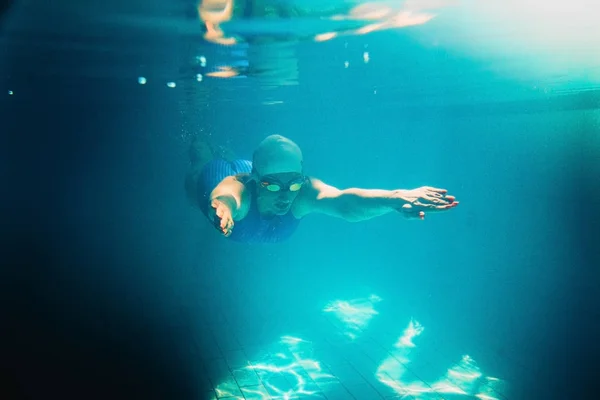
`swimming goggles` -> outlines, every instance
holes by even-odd
[[[261,187],[271,192],[278,192],[283,190],[287,190],[293,192],[299,191],[302,187],[305,181],[305,177],[303,177],[292,180],[286,184],[274,179],[262,179],[259,181],[260,187]]]

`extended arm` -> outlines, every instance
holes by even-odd
[[[386,214],[392,211],[401,211],[407,216],[413,216],[426,210],[433,211],[439,211],[451,208],[457,205],[453,196],[446,196],[446,190],[427,187],[411,190],[402,190],[362,189],[358,188],[340,189],[328,185],[317,179],[311,178],[310,184],[304,196],[300,214],[305,215],[311,213],[321,213],[354,222],[366,220]]]

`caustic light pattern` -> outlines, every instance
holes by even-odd
[[[423,364],[424,353],[420,348],[420,337],[425,329],[418,321],[412,319],[394,342],[381,344],[382,352],[377,356],[372,353],[356,368],[359,372],[351,379],[347,373],[342,376],[331,371],[340,370],[331,362],[335,358],[347,368],[355,357],[351,354],[362,347],[360,335],[366,336],[369,323],[378,313],[374,306],[382,300],[373,294],[367,298],[331,301],[323,309],[324,314],[336,318],[340,324],[330,326],[334,331],[330,337],[343,337],[334,347],[327,343],[329,339],[321,337],[313,342],[296,336],[282,336],[279,341],[265,348],[243,367],[232,372],[230,379],[215,387],[214,399],[329,399],[330,393],[337,393],[333,398],[353,399],[352,388],[358,378],[369,385],[377,398],[401,398],[413,400],[446,399],[460,399],[503,400],[506,390],[503,380],[484,374],[473,358],[468,355],[457,356],[457,360],[438,372],[432,365],[429,372],[436,372],[438,377],[434,379],[420,379],[413,364]],[[333,347],[337,350],[338,355],[331,357]]]

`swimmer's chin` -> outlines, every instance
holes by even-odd
[[[291,206],[287,206],[289,207],[281,208],[275,208],[271,209],[264,213],[265,218],[266,217],[283,216],[290,212]]]
[[[289,212],[291,208],[291,203],[286,203],[286,204],[276,207],[276,212],[281,214],[285,214]]]

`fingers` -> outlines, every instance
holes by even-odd
[[[435,192],[431,194],[425,199],[427,200],[434,204],[441,205],[447,205],[451,204],[455,202],[455,196],[449,195],[444,195],[438,192]]]
[[[229,214],[227,209],[217,204],[210,204],[213,208],[215,213],[213,221],[213,224],[217,230],[218,230],[227,237],[231,234],[234,224],[233,220]]]
[[[445,206],[445,209],[448,209],[453,208],[457,206],[458,206],[459,202],[458,201],[454,201],[450,204]]]
[[[414,203],[416,205],[428,208],[447,205],[451,203],[452,202],[446,199],[447,198],[440,197],[436,197],[433,195],[429,194],[425,196],[424,196],[418,201]]]
[[[448,210],[456,207],[459,203],[458,201],[454,201],[453,203],[447,204],[438,205],[434,204],[420,204],[415,207],[408,205],[404,205],[402,210],[405,215],[409,218],[417,218],[424,219],[424,209],[428,212],[438,212]]]
[[[439,205],[446,205],[451,203],[450,201],[444,198],[441,198],[433,197],[428,199],[432,204]]]
[[[223,212],[223,216],[220,218],[219,222],[218,227],[222,233],[226,236],[228,236],[231,234],[234,224],[234,222],[230,215],[227,215],[227,214]]]
[[[219,218],[216,215],[213,221],[213,225],[218,231],[222,233],[226,233],[225,226],[226,228],[224,220]]]
[[[230,218],[223,218],[221,221],[221,229],[223,233],[226,237],[230,235],[232,232],[233,227],[234,223],[232,219]]]
[[[232,233],[234,223],[231,221],[228,222],[225,218],[218,223],[214,227],[227,237]]]
[[[425,210],[428,212],[439,212],[448,210],[458,206],[459,202],[455,200],[455,196],[450,195],[446,196],[447,191],[442,189],[429,188],[434,191],[421,198],[421,201],[416,201],[411,204],[404,204],[401,211],[404,217],[408,219],[416,219],[425,220]]]
[[[446,189],[442,189],[426,186],[425,188],[430,195],[436,197],[442,197],[446,198],[448,197],[452,197],[454,196],[449,196],[447,195],[448,191]]]
[[[456,206],[460,203],[456,201],[452,202],[453,203],[437,206],[432,206],[429,211],[442,211],[457,207]]]
[[[442,189],[426,186],[425,185],[425,189],[432,191],[439,194],[443,195],[447,193],[447,191],[446,189]]]

